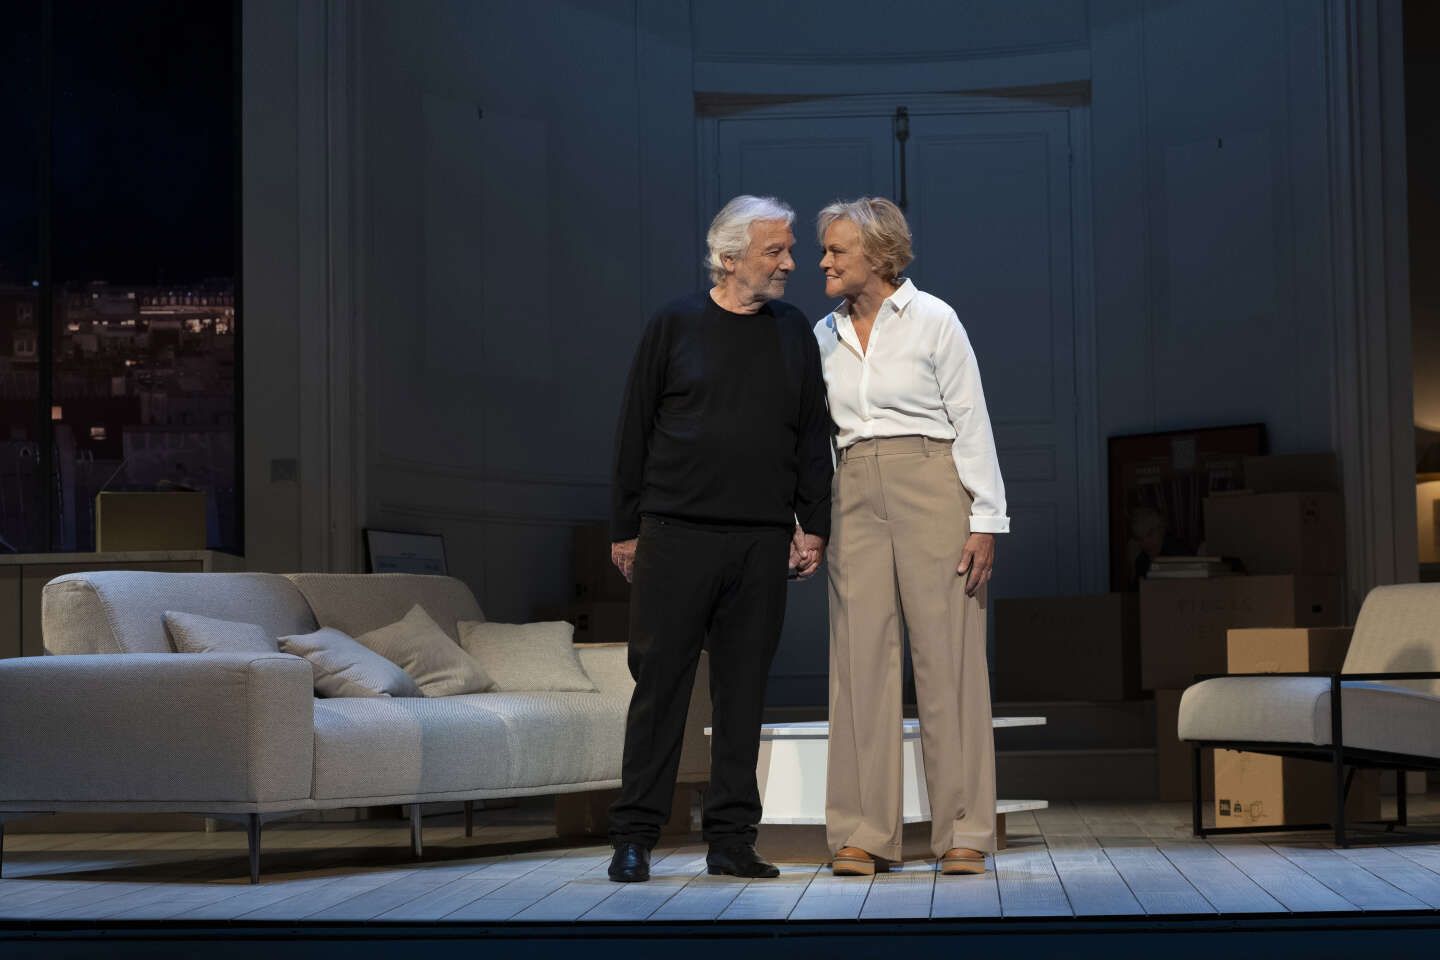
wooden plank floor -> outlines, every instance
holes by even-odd
[[[706,874],[704,845],[693,835],[655,850],[651,883],[622,885],[607,880],[608,847],[594,841],[567,843],[554,837],[544,801],[483,813],[473,838],[465,838],[454,817],[427,820],[425,859],[410,860],[406,824],[373,821],[345,824],[273,824],[265,832],[262,885],[248,885],[243,832],[12,834],[7,838],[0,892],[0,921],[284,921],[433,922],[852,921],[936,918],[1123,917],[1220,917],[1262,914],[1359,913],[1440,910],[1440,796],[1411,799],[1412,823],[1434,834],[1436,842],[1400,843],[1372,834],[1350,849],[1336,850],[1323,834],[1278,834],[1196,840],[1189,835],[1189,808],[1182,804],[1055,803],[1048,809],[1009,817],[1010,846],[989,860],[989,872],[975,877],[939,877],[932,862],[913,862],[873,878],[836,878],[821,862],[783,863],[781,878],[751,882]]]

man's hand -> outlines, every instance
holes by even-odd
[[[799,576],[803,579],[812,576],[818,569],[824,556],[827,540],[815,535],[805,534],[802,554],[805,559],[799,569]]]
[[[818,568],[823,557],[826,544],[825,538],[807,534],[797,524],[790,546],[790,565],[800,579],[805,579],[813,575]]]
[[[611,552],[611,561],[628,582],[632,581],[638,538],[612,543]]]
[[[971,533],[963,548],[961,560],[957,567],[957,575],[966,576],[966,595],[972,596],[991,579],[994,560],[994,535],[987,533]]]

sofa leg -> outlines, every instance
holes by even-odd
[[[1396,800],[1397,822],[1399,826],[1406,826],[1408,821],[1407,810],[1408,800],[1407,796],[1408,782],[1408,771],[1396,770]]]
[[[259,814],[251,813],[247,815],[247,835],[249,858],[250,880],[251,884],[258,884],[259,880],[261,831],[261,819]]]
[[[469,800],[464,802],[464,835],[468,838],[473,837],[474,809],[474,800]]]
[[[1202,749],[1198,746],[1192,746],[1192,827],[1193,835],[1197,837],[1204,837],[1202,814],[1202,787],[1203,783],[1202,758]]]
[[[4,820],[0,818],[0,877],[3,877],[4,842]]]
[[[409,806],[411,834],[411,842],[412,854],[417,859],[421,859],[423,852],[421,814],[421,805],[417,803]]]

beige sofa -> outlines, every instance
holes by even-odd
[[[249,832],[252,882],[258,881],[261,822],[302,811],[395,804],[410,805],[414,851],[420,853],[419,804],[463,800],[473,800],[605,790],[619,785],[625,713],[633,686],[623,645],[579,646],[580,662],[599,690],[594,693],[488,693],[436,698],[316,698],[309,662],[286,654],[236,655],[172,653],[161,618],[167,609],[258,624],[273,636],[310,632],[327,625],[355,636],[400,619],[418,602],[454,640],[457,621],[484,619],[471,590],[453,578],[398,575],[101,572],[66,575],[47,584],[42,599],[46,656],[0,661],[0,821],[42,813],[90,811],[181,812],[242,819]],[[692,733],[685,764],[692,780],[705,758]]]

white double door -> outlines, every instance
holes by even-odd
[[[1077,401],[1077,316],[1084,309],[1075,253],[1077,218],[1071,170],[1078,123],[1074,106],[930,98],[924,105],[910,105],[902,184],[917,257],[907,273],[919,287],[953,305],[965,326],[978,358],[1007,488],[1013,532],[999,538],[992,597],[1063,594],[1082,591],[1082,539],[1101,524],[1081,521],[1080,405]],[[796,209],[796,262],[786,297],[816,321],[835,305],[825,299],[814,224],[817,211],[834,200],[872,194],[898,199],[902,187],[900,145],[895,135],[894,102],[776,105],[706,118],[701,123],[704,192],[702,223],[729,197],[741,193],[774,194]],[[772,672],[770,703],[779,705],[823,702],[827,667],[826,588],[822,578],[791,587],[784,638]]]

